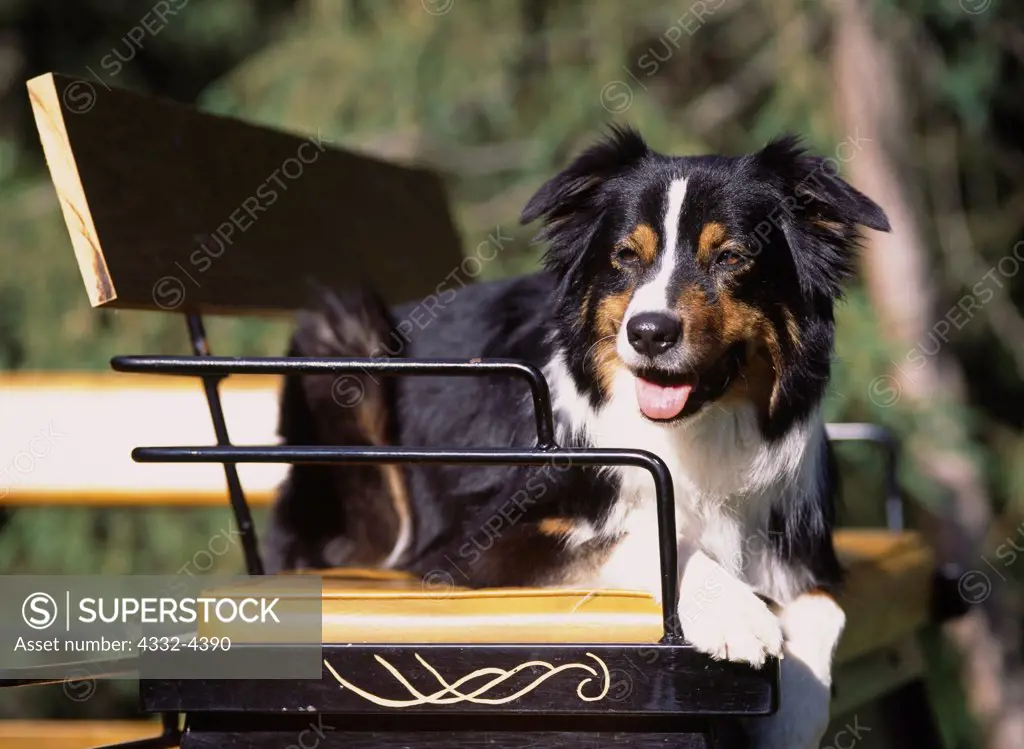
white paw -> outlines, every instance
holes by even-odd
[[[742,583],[723,574],[689,595],[684,591],[680,601],[679,614],[685,638],[699,650],[716,659],[743,662],[759,667],[770,657],[780,657],[783,649],[783,633],[779,619],[751,589]]]

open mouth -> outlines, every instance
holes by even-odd
[[[696,413],[702,406],[720,397],[740,371],[744,357],[744,344],[740,343],[732,346],[709,367],[700,372],[671,372],[655,368],[634,371],[637,403],[644,416],[654,421],[671,421],[681,419]]]

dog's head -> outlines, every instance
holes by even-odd
[[[639,135],[630,129],[614,129],[610,137],[581,154],[568,168],[541,187],[522,212],[523,223],[542,218],[550,245],[544,263],[559,279],[560,342],[575,380],[597,406],[627,384],[634,389],[638,409],[650,420],[673,422],[687,418],[711,403],[742,399],[754,404],[766,435],[779,434],[821,400],[827,379],[833,342],[833,307],[844,281],[853,273],[860,225],[888,232],[887,217],[877,205],[838,177],[827,161],[806,154],[794,136],[777,139],[758,152],[740,157],[669,157],[651,151]]]

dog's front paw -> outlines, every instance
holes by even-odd
[[[734,578],[724,579],[724,573],[721,579],[715,580],[689,595],[681,596],[679,613],[685,638],[699,650],[716,659],[744,662],[760,667],[771,657],[780,657],[783,649],[783,633],[779,619],[751,589]]]

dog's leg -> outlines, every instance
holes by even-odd
[[[782,651],[783,636],[779,619],[753,590],[689,541],[681,540],[678,549],[680,579],[678,616],[685,638],[699,650],[717,659],[740,661],[759,666],[770,656],[779,656]],[[597,573],[567,581],[566,586],[639,590],[647,591],[661,604],[660,569],[658,555],[657,521],[652,503],[633,523],[634,530],[623,537],[612,550]]]
[[[780,617],[785,638],[784,659],[781,664],[781,698],[779,711],[771,717],[749,720],[748,727],[754,749],[818,749],[829,723],[832,659],[845,624],[845,615],[833,598],[817,590],[799,596],[783,608]]]
[[[697,649],[718,659],[746,662],[758,666],[762,666],[768,657],[782,655],[783,635],[779,619],[757,595],[752,588],[738,579],[702,551],[695,550],[688,554],[685,547],[680,547],[681,568],[679,616],[684,635]]]

